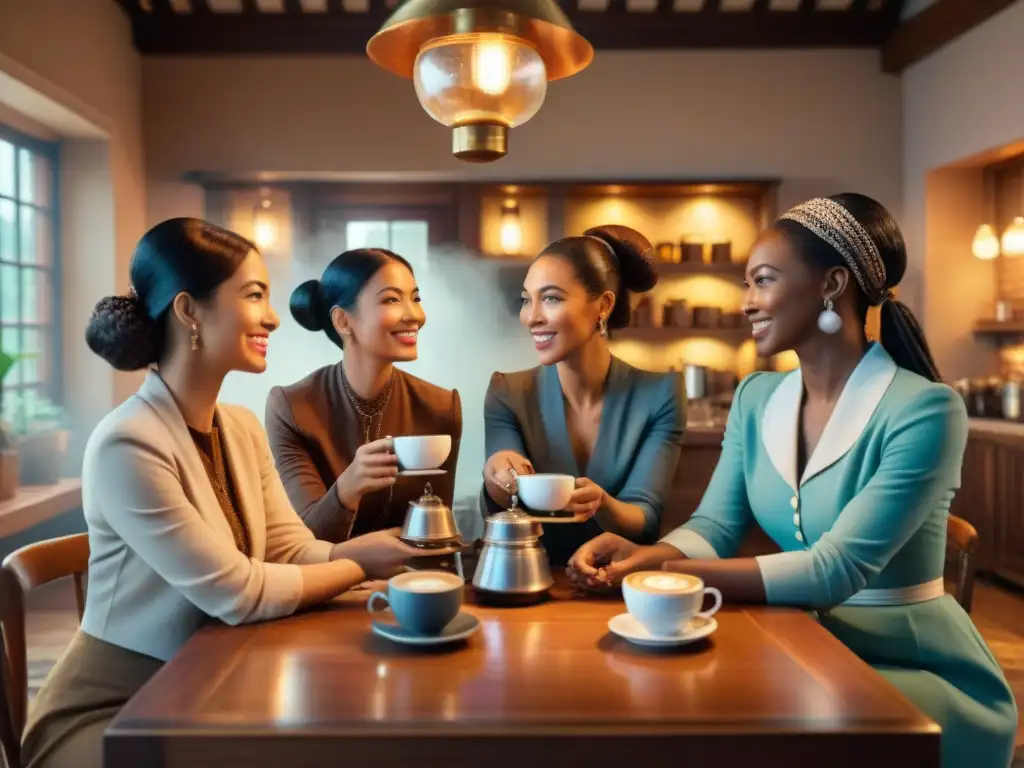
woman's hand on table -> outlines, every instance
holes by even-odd
[[[610,578],[609,569],[613,563],[629,562],[641,547],[616,534],[603,533],[582,545],[569,560],[567,573],[573,583],[583,587],[605,589],[616,585]]]
[[[618,586],[626,575],[639,570],[660,568],[661,563],[681,557],[679,551],[669,545],[661,544],[642,546],[615,534],[604,533],[583,544],[570,559],[566,572],[575,584],[590,589],[607,589]]]
[[[356,563],[364,572],[367,580],[387,579],[401,572],[404,566],[410,559],[421,556],[423,552],[399,540],[400,527],[372,532],[334,545],[331,555],[332,560],[347,559]]]
[[[584,521],[594,516],[604,503],[605,494],[604,490],[590,479],[585,477],[575,479],[575,489],[565,510],[580,518]]]

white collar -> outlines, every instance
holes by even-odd
[[[800,486],[842,458],[860,438],[897,372],[896,364],[880,344],[875,343],[869,349],[848,379],[800,480]],[[803,390],[801,370],[796,369],[784,377],[768,400],[762,423],[762,442],[775,469],[794,491],[798,490],[797,477],[797,434]]]

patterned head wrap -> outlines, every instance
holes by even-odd
[[[869,234],[850,212],[840,204],[828,198],[814,198],[793,208],[784,214],[781,219],[795,221],[834,248],[843,258],[872,305],[877,305],[892,298],[892,291],[887,287],[885,266],[877,246]]]

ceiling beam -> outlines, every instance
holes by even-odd
[[[1015,0],[939,0],[899,26],[885,43],[882,50],[882,65],[885,72],[897,74],[941,48],[1001,11],[1014,4]]]
[[[567,13],[576,30],[600,50],[737,48],[879,47],[889,35],[892,25],[885,11],[849,13],[838,12],[820,13],[672,13],[590,12],[573,9]],[[136,48],[144,54],[183,55],[304,54],[363,53],[367,42],[390,14],[374,2],[369,12],[332,14],[159,14],[138,14],[133,17],[133,30]]]

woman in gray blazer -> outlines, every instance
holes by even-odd
[[[488,513],[507,507],[517,474],[541,472],[576,476],[576,489],[566,510],[586,519],[583,523],[547,525],[542,540],[553,563],[563,566],[579,546],[604,531],[614,532],[637,542],[653,542],[658,536],[663,505],[678,464],[685,425],[685,406],[679,374],[650,372],[638,369],[611,355],[607,339],[608,330],[628,326],[630,314],[629,292],[650,290],[658,282],[649,241],[629,227],[610,225],[588,229],[583,236],[565,238],[549,245],[533,262],[524,281],[520,322],[531,332],[542,365],[525,371],[493,374],[485,400],[485,436],[487,457],[483,498]]]
[[[291,507],[273,464],[266,437],[253,413],[216,402],[223,379],[229,371],[264,372],[269,335],[279,324],[270,304],[268,272],[254,245],[236,234],[196,219],[170,219],[151,229],[138,244],[132,262],[130,295],[101,299],[85,333],[90,348],[121,371],[151,367],[139,391],[102,420],[88,440],[83,466],[83,506],[89,533],[90,556],[86,605],[81,627],[36,698],[24,739],[23,759],[27,767],[102,766],[102,734],[113,715],[199,627],[213,619],[232,625],[287,616],[300,608],[327,600],[367,579],[389,576],[418,551],[398,542],[395,531],[381,531],[337,545],[317,540]]]

